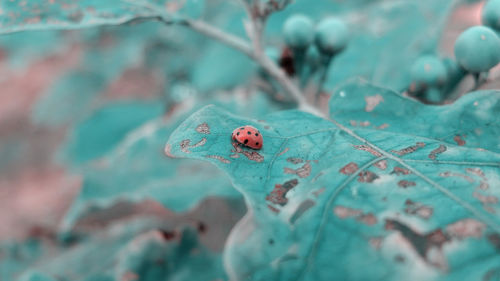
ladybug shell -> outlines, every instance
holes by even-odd
[[[232,139],[237,142],[253,149],[257,150],[262,148],[263,142],[263,138],[259,131],[255,128],[251,126],[247,125],[246,126],[240,127],[233,130],[232,135]]]

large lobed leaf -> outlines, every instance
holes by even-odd
[[[96,0],[52,0],[48,1],[42,0],[38,1],[34,0],[27,1],[15,0],[13,1],[3,1],[0,4],[0,33],[9,33],[27,30],[54,29],[69,29],[82,28],[103,25],[114,25],[129,22],[135,19],[150,18],[160,16],[168,16],[174,18],[178,16],[198,16],[202,9],[202,0],[190,0],[186,1],[174,0],[108,0],[104,1]],[[163,12],[152,8],[152,5],[158,6],[164,8]]]
[[[188,99],[184,103],[176,104],[178,108],[173,116],[158,116],[161,109],[160,103],[126,103],[119,105],[108,105],[97,111],[89,119],[77,124],[69,139],[64,153],[65,158],[79,165],[87,163],[81,172],[84,178],[82,189],[64,218],[61,230],[70,231],[79,220],[97,211],[106,210],[121,202],[138,203],[152,200],[158,202],[171,211],[179,215],[192,210],[207,198],[220,198],[231,201],[241,201],[241,195],[231,187],[230,182],[213,165],[187,159],[180,161],[166,158],[162,153],[165,139],[175,130],[182,121],[207,102],[202,99],[195,101]],[[277,107],[260,92],[247,96],[235,91],[228,93],[221,92],[208,100],[227,109],[250,115],[271,111]],[[199,126],[198,132],[210,134],[210,129]]]
[[[500,160],[495,141],[499,127],[497,117],[500,92],[487,92],[471,94],[454,105],[431,107],[420,105],[385,89],[355,81],[340,88],[332,98],[331,119],[326,120],[298,111],[285,111],[269,115],[258,121],[237,117],[213,106],[207,106],[190,117],[172,134],[166,146],[166,154],[172,157],[185,157],[210,161],[228,174],[234,185],[245,197],[249,211],[233,230],[226,244],[225,265],[231,280],[404,280],[467,280],[490,279],[499,272],[500,224],[498,198],[500,194]],[[247,124],[257,127],[265,137],[263,150],[254,151],[232,145],[230,135],[233,129]],[[210,128],[210,134],[201,134],[195,129],[203,124]],[[454,143],[449,137],[459,133],[461,141]],[[482,137],[468,132],[479,128]]]

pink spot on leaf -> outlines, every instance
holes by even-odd
[[[446,232],[451,236],[460,239],[468,238],[469,237],[480,238],[483,232],[486,228],[485,224],[474,219],[463,219],[451,224],[446,227]]]
[[[360,150],[366,151],[377,157],[379,157],[383,155],[369,146],[365,145],[355,145],[354,148]]]
[[[403,156],[412,153],[418,149],[425,146],[425,143],[419,142],[417,142],[416,145],[410,146],[406,148],[399,150],[391,150],[391,152],[400,155],[398,156]]]
[[[371,183],[375,180],[379,178],[380,177],[376,174],[370,171],[363,171],[358,174],[358,182],[362,182]]]
[[[358,165],[356,163],[352,162],[349,163],[339,170],[340,173],[347,175],[354,174],[358,169]]]
[[[405,203],[406,208],[404,209],[405,213],[413,215],[416,215],[422,218],[427,220],[428,219],[432,216],[433,212],[433,208],[429,206],[424,205],[420,203],[414,202],[408,199]]]
[[[199,125],[198,125],[195,130],[199,133],[204,134],[210,134],[210,129],[207,123],[203,123]]]
[[[215,155],[207,155],[204,157],[218,160],[223,163],[227,164],[231,163],[229,162],[231,161],[221,156]]]
[[[281,185],[282,184],[276,184],[272,192],[266,196],[266,200],[274,204],[275,204],[283,206],[287,204],[288,200],[285,195],[293,188],[298,185],[298,181],[297,179],[293,179],[293,180],[288,181]]]
[[[428,158],[433,159],[431,160],[435,160],[437,155],[446,151],[447,149],[447,147],[443,145],[439,145],[439,147],[431,151],[429,155],[428,154]]]
[[[455,135],[457,136],[454,136],[453,140],[458,144],[456,145],[462,146],[466,144],[465,140],[459,135]],[[463,137],[465,137],[464,135]]]
[[[385,170],[387,167],[387,162],[386,160],[382,160],[377,162],[373,165],[376,167],[382,170]]]
[[[413,187],[411,186],[416,186],[416,183],[412,181],[402,180],[398,182],[398,186],[404,188]]]
[[[407,175],[411,173],[408,169],[403,168],[399,167],[394,167],[392,172],[391,173],[391,174],[395,174],[399,176],[400,175]]]
[[[309,176],[311,172],[311,168],[312,169],[309,161],[307,161],[303,166],[297,169],[284,168],[284,173],[287,174],[295,174],[301,178],[305,178]]]
[[[374,96],[366,96],[365,99],[366,104],[365,109],[366,112],[370,112],[374,110],[380,103],[384,101],[383,97],[379,94],[378,94]]]

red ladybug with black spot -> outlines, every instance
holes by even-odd
[[[248,125],[234,129],[231,136],[233,141],[235,141],[241,144],[250,148],[258,150],[262,148],[263,144],[263,138],[259,131],[255,127]]]

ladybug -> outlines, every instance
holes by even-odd
[[[233,131],[231,136],[233,141],[235,141],[250,148],[258,150],[262,148],[263,142],[263,138],[259,131],[255,128],[249,125],[248,125],[241,127],[237,128]]]

